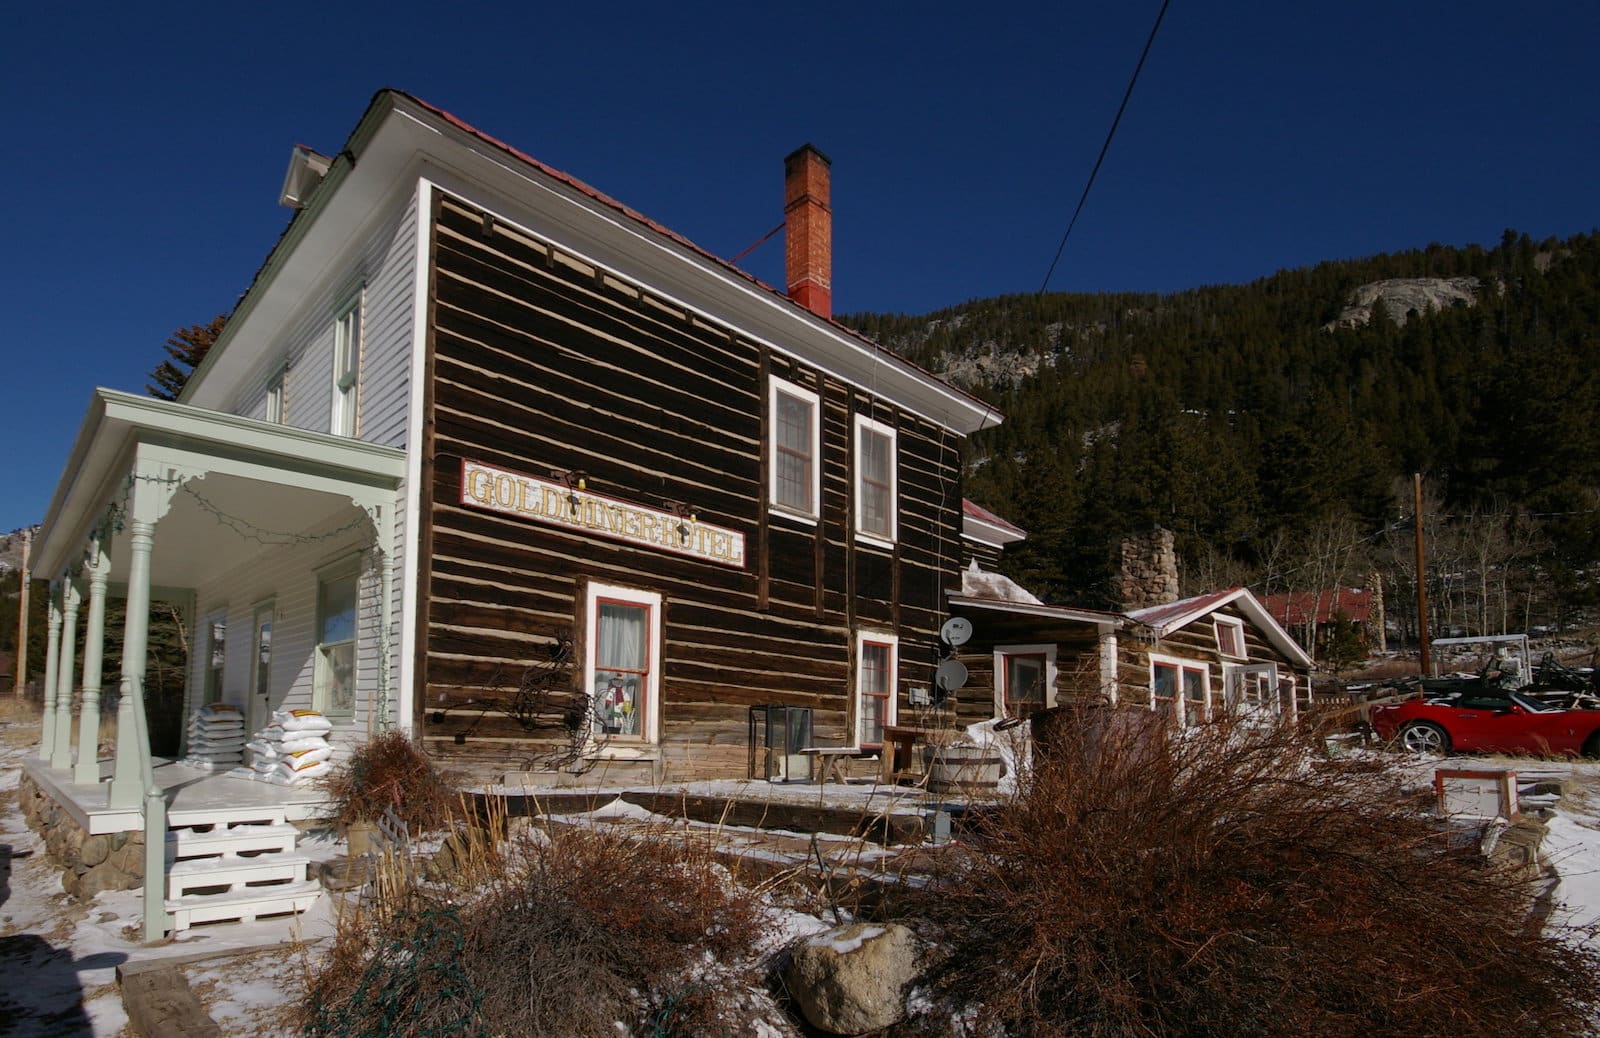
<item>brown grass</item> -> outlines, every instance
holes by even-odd
[[[1171,739],[1159,732],[1097,738],[1086,714],[1031,773],[979,842],[950,855],[918,907],[941,933],[948,955],[927,977],[945,1007],[974,1006],[1008,1033],[1134,1036],[1588,1034],[1589,1006],[1600,1000],[1600,956],[1563,934],[1546,934],[1532,918],[1532,893],[1524,876],[1449,850],[1437,826],[1401,795],[1398,780],[1385,771],[1308,767],[1303,737],[1288,727],[1246,729],[1217,724]]]
[[[457,796],[433,763],[404,732],[389,731],[356,747],[348,758],[336,765],[320,782],[335,807],[335,821],[344,824],[376,820],[392,805],[413,833],[435,832],[448,825]]]
[[[497,845],[481,829],[459,830],[452,838],[452,889],[424,886],[391,859],[384,862],[374,899],[342,916],[332,950],[309,971],[296,1025],[308,1036],[421,1035],[615,1036],[618,1020],[645,1034],[706,1036],[747,1035],[750,1021],[739,1003],[755,977],[754,952],[762,913],[756,897],[734,882],[702,842],[564,827]]]

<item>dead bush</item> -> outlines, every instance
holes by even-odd
[[[746,1035],[750,1029],[740,995],[755,981],[755,950],[761,916],[758,901],[714,862],[707,849],[657,835],[647,840],[620,833],[561,828],[552,834],[536,833],[474,868],[478,890],[456,906],[412,884],[395,885],[373,907],[343,919],[333,949],[310,972],[298,1022],[308,1036],[405,1036],[427,1034],[550,1036],[615,1036],[619,1020],[646,1034],[699,1036]]]
[[[320,782],[335,807],[335,820],[342,824],[376,820],[391,804],[413,833],[435,831],[447,825],[458,798],[432,762],[402,731],[389,731],[355,747],[349,757],[336,765]]]
[[[1215,724],[1174,736],[1139,725],[1109,725],[1088,711],[1063,728],[977,842],[948,853],[915,910],[935,925],[947,954],[925,979],[944,1008],[972,1006],[1010,1035],[1122,1036],[1584,1034],[1600,988],[1600,957],[1567,934],[1547,933],[1535,920],[1526,879],[1449,848],[1440,830],[1387,772],[1312,765],[1302,737],[1290,728]]]

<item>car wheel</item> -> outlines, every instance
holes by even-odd
[[[1451,748],[1451,741],[1447,732],[1437,724],[1424,721],[1413,721],[1404,725],[1398,734],[1398,742],[1409,753],[1447,755]]]
[[[1597,730],[1589,736],[1583,745],[1582,750],[1582,756],[1589,758],[1600,758],[1600,730]]]

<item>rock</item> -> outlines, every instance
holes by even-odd
[[[1452,278],[1400,278],[1383,280],[1359,286],[1350,294],[1349,303],[1334,320],[1323,326],[1324,331],[1364,326],[1371,321],[1374,308],[1381,305],[1386,315],[1397,324],[1404,325],[1411,313],[1425,314],[1432,310],[1443,310],[1455,305],[1472,306],[1476,304],[1481,283],[1478,278],[1469,276]]]
[[[80,899],[86,901],[91,900],[101,891],[114,891],[132,889],[139,885],[137,879],[107,862],[94,867],[77,880],[77,889],[73,892]]]
[[[885,1028],[905,1017],[904,990],[918,972],[919,943],[910,929],[901,925],[852,924],[827,930],[801,941],[794,949],[783,979],[808,1023],[826,1032],[841,1035],[860,1035]]]
[[[109,837],[105,835],[96,835],[85,838],[80,849],[80,859],[84,865],[92,867],[100,864],[106,860],[112,849]]]
[[[144,848],[129,843],[118,849],[111,852],[107,858],[105,864],[136,876],[142,876],[144,868]]]

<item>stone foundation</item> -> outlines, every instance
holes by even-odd
[[[143,886],[145,834],[141,831],[89,835],[72,815],[39,789],[32,779],[23,775],[18,791],[19,803],[28,823],[43,837],[50,860],[62,869],[62,886],[65,891],[83,901],[91,900],[102,890],[133,890]]]

